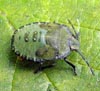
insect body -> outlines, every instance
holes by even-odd
[[[87,64],[90,67],[89,64],[86,60],[82,54],[79,50],[79,46],[78,33],[77,34],[73,26],[69,20],[70,25],[71,24],[74,31],[74,34],[67,26],[56,23],[41,22],[41,23],[36,22],[25,26],[20,28],[16,31],[14,33],[12,37],[11,46],[12,50],[14,50],[16,54],[24,57],[28,60],[32,60],[32,61],[40,63],[38,64],[43,64],[45,62],[51,62],[50,66],[54,62],[52,61],[62,59],[67,63],[73,67],[75,73],[76,75],[75,66],[75,65],[69,62],[67,58],[71,51],[75,51],[79,53],[83,59]],[[93,75],[94,74],[92,69],[91,68],[90,69]]]

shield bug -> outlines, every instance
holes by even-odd
[[[74,27],[70,21],[71,20],[68,20],[71,25],[72,29],[72,30],[68,27],[68,26],[56,23],[44,22],[36,22],[29,24],[26,25],[20,28],[16,31],[14,33],[11,40],[11,47],[14,52],[18,55],[27,59],[27,60],[31,60],[39,64],[39,66],[37,70],[35,72],[39,71],[42,67],[44,64],[48,64],[48,66],[53,65],[54,63],[54,61],[62,59],[71,66],[73,68],[75,75],[76,73],[75,65],[68,61],[67,56],[73,51],[79,53],[82,58],[86,63],[93,75],[94,75],[94,73],[88,62],[80,51],[79,46],[80,46],[78,33],[76,31]],[[71,31],[73,30],[73,32]]]

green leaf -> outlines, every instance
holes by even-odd
[[[99,12],[100,12],[99,6],[100,2],[99,0],[69,0],[15,0],[0,0],[0,91],[99,91],[100,89],[100,52],[100,22],[100,16]],[[77,20],[79,21],[80,25],[80,48],[82,52],[88,60],[95,73],[95,76],[92,76],[90,71],[86,64],[85,63],[77,53],[73,52],[68,58],[71,62],[75,64],[77,68],[78,76],[75,76],[72,71],[70,66],[66,64],[63,60],[57,62],[55,67],[50,68],[43,70],[43,71],[36,74],[33,73],[34,67],[30,66],[23,66],[23,62],[21,63],[18,61],[16,55],[12,52],[10,47],[11,41],[11,39],[13,32],[21,26],[29,23],[34,22],[45,21],[54,22],[54,21],[59,23],[68,25],[67,18],[68,20],[69,18],[77,30],[78,29],[78,25]]]

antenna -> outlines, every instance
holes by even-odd
[[[75,35],[72,33],[73,36],[78,39],[78,35],[73,25],[69,19],[68,20],[68,21],[71,25],[74,31]]]
[[[78,52],[87,65],[89,67],[92,74],[93,75],[95,75],[93,70],[90,66],[88,62],[81,52],[79,51],[81,50],[76,50],[76,52]]]

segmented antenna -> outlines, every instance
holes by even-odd
[[[75,35],[72,33],[73,36],[78,39],[78,34],[75,29],[73,25],[69,19],[68,20],[68,21],[71,25],[74,31]]]
[[[95,75],[93,70],[90,66],[88,62],[81,52],[79,51],[81,50],[76,50],[76,52],[78,52],[87,65],[89,68],[93,76],[94,75]]]

